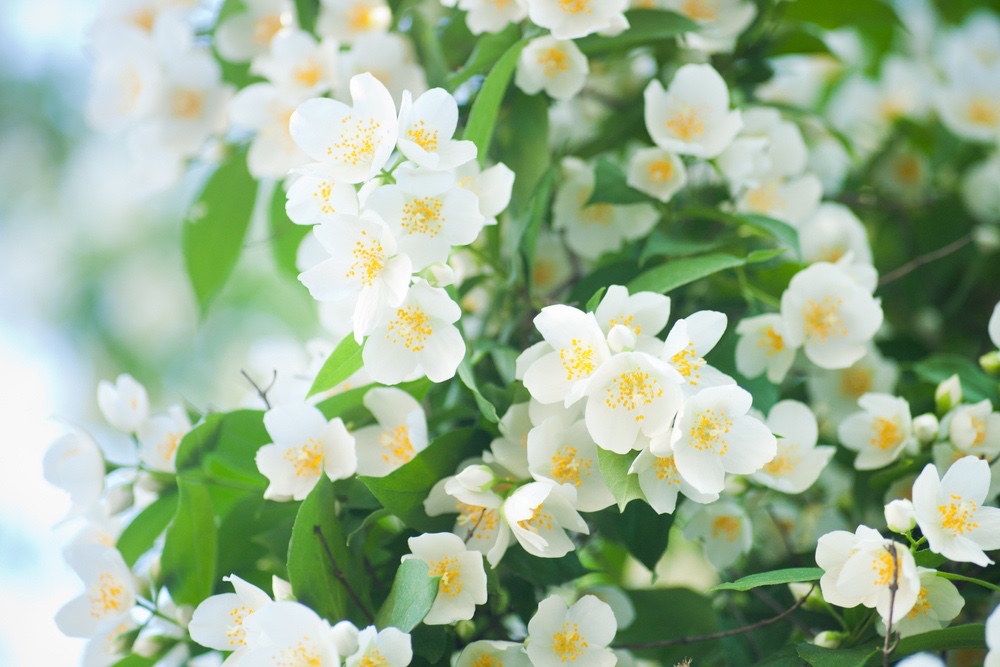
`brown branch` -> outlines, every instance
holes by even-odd
[[[267,394],[271,389],[276,381],[277,374],[277,370],[274,371],[271,381],[266,388],[262,389],[256,383],[248,374],[246,371],[241,369],[240,372],[255,390],[265,405],[267,410],[271,409],[271,405],[267,397]]]
[[[370,622],[374,624],[374,616],[371,612],[362,602],[359,597],[348,582],[346,577],[337,565],[329,545],[324,536],[320,525],[314,525],[313,530],[320,542],[326,554],[330,564],[332,572],[345,589],[352,600]]]
[[[617,645],[611,647],[616,649],[639,650],[689,644],[720,639],[757,630],[777,622],[790,615],[803,605],[816,587],[815,582],[806,594],[801,597],[794,605],[773,617],[746,626],[708,634],[629,644]]]
[[[894,607],[896,594],[898,590],[898,558],[897,549],[895,543],[891,542],[885,547],[892,560],[892,576],[889,588],[890,595],[888,619],[886,621],[886,632],[882,651],[883,655],[883,667],[889,667],[889,661],[891,653],[895,650],[897,642],[891,642]]]
[[[938,249],[917,257],[903,265],[887,273],[880,278],[877,285],[881,287],[907,275],[918,268],[932,262],[942,258],[960,249],[969,243],[973,241],[973,235],[970,233]]]

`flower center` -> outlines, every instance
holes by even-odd
[[[168,463],[172,461],[183,434],[178,432],[169,432],[160,443],[157,444],[156,450],[163,460]]]
[[[1000,120],[1000,105],[984,97],[976,97],[971,100],[966,109],[966,115],[968,120],[973,124],[991,127],[997,125]]]
[[[872,374],[868,369],[860,367],[855,367],[845,370],[841,375],[840,387],[842,393],[852,398],[857,398],[869,391],[872,386],[873,382]]]
[[[725,454],[729,450],[724,437],[730,430],[733,422],[724,414],[717,414],[711,409],[705,409],[696,415],[689,431],[689,438],[693,441],[692,445],[700,451],[707,451],[721,455]]]
[[[761,186],[750,190],[746,197],[746,202],[752,210],[759,212],[769,212],[784,206],[785,200],[778,193],[777,184],[773,182],[768,182]]]
[[[472,667],[504,667],[501,661],[485,653],[481,653],[472,664]]]
[[[712,537],[717,538],[722,537],[730,542],[734,542],[738,536],[740,525],[739,519],[728,515],[720,516],[713,520],[712,525]]]
[[[282,22],[279,14],[267,14],[257,19],[253,25],[253,41],[258,44],[264,46],[269,45],[273,38],[282,28]]]
[[[415,451],[413,446],[409,438],[408,430],[405,425],[399,425],[394,429],[382,432],[379,439],[381,446],[388,451],[381,455],[382,460],[387,463],[391,461],[396,464],[400,465],[408,462],[413,458]]]
[[[463,589],[461,577],[461,568],[456,557],[451,557],[447,556],[439,560],[430,562],[429,576],[437,576],[441,577],[439,584],[439,594],[449,598],[456,597]]]
[[[978,527],[978,523],[974,521],[977,510],[977,504],[972,501],[964,501],[961,495],[950,494],[950,503],[939,505],[938,509],[942,528],[950,532],[954,536],[962,535]]]
[[[337,141],[327,148],[327,154],[344,163],[356,166],[363,162],[371,160],[375,152],[377,140],[376,136],[381,127],[381,123],[372,118],[354,120],[352,115],[348,115],[341,120],[341,131]]]
[[[649,373],[637,368],[621,373],[606,390],[607,394],[605,401],[606,405],[613,410],[623,406],[629,413],[633,411],[638,407],[648,405],[664,394],[656,379],[650,379]],[[641,421],[646,417],[643,413],[634,416],[635,421]]]
[[[898,580],[898,570],[899,566],[898,557],[895,552],[895,546],[892,544],[887,544],[879,553],[872,563],[872,569],[876,576],[874,583],[875,586],[889,586],[894,580]]]
[[[785,343],[783,337],[775,331],[773,327],[768,326],[761,331],[760,337],[757,346],[765,348],[765,352],[768,357],[773,356],[785,349]]]
[[[689,342],[684,348],[671,357],[671,363],[682,376],[688,379],[691,385],[698,385],[697,381],[700,377],[699,369],[705,364],[705,360],[698,355],[694,347],[693,343]]]
[[[368,237],[367,231],[361,230],[361,238],[356,240],[352,252],[354,260],[344,278],[356,278],[365,286],[372,286],[375,280],[383,271],[385,263],[385,253],[381,243],[377,240]]]
[[[359,3],[351,7],[347,14],[347,19],[350,31],[355,32],[363,32],[371,30],[375,27],[374,14],[371,8]]]
[[[581,475],[587,477],[591,476],[589,470],[592,464],[592,459],[577,458],[577,449],[569,445],[565,445],[551,457],[551,476],[561,484],[569,482],[578,487],[582,485]]]
[[[517,522],[519,527],[529,532],[538,533],[543,530],[551,532],[553,525],[552,521],[553,517],[549,513],[545,512],[541,504],[533,509],[533,513],[531,517],[521,520]]]
[[[898,445],[903,439],[897,419],[891,418],[878,417],[873,421],[872,428],[873,434],[870,443],[871,446],[884,451],[892,448]]]
[[[718,10],[716,3],[709,0],[685,0],[680,8],[681,13],[693,20],[706,21],[712,21],[716,19]]]
[[[839,314],[839,309],[842,299],[836,299],[832,297],[826,297],[819,302],[809,299],[803,309],[804,325],[806,335],[810,338],[816,338],[823,342],[829,337],[842,337],[847,335],[848,331],[844,326]]]
[[[402,227],[407,234],[421,234],[431,237],[437,236],[440,232],[444,219],[441,214],[444,203],[436,197],[414,198],[404,204]]]
[[[625,315],[623,314],[609,320],[609,330],[616,326],[621,325],[629,328],[637,335],[642,334],[642,326],[639,324],[634,324],[634,315]]]
[[[243,626],[243,621],[248,614],[248,610],[246,606],[238,606],[229,611],[229,615],[232,625],[227,627],[226,634],[230,646],[246,646],[246,630]]]
[[[173,98],[172,110],[174,116],[181,118],[188,119],[196,118],[201,114],[203,106],[203,96],[199,91],[188,89],[176,92]]]
[[[321,667],[322,663],[322,658],[315,646],[310,641],[309,637],[305,635],[297,646],[285,648],[281,652],[279,661],[276,663],[276,667]]]
[[[913,619],[920,615],[925,615],[931,610],[931,603],[927,600],[928,594],[928,589],[922,586],[919,591],[918,598],[914,606],[908,614],[907,618]]]
[[[654,462],[653,466],[654,472],[658,480],[664,481],[669,485],[679,485],[680,481],[676,466],[674,456],[657,457]]]
[[[331,205],[330,200],[332,195],[333,181],[325,180],[319,183],[313,194],[314,197],[320,200],[320,209],[322,213],[329,215],[336,213],[335,208]]]
[[[92,617],[101,618],[116,613],[124,612],[125,599],[126,595],[124,584],[114,575],[105,572],[100,574],[97,584],[90,589],[88,596],[91,604],[90,613]]]
[[[674,172],[674,166],[669,160],[654,160],[647,165],[647,171],[649,179],[654,183],[659,184],[665,183],[671,180]]]
[[[493,509],[457,502],[456,508],[459,512],[456,523],[461,526],[474,526],[474,539],[488,539],[497,526],[498,518],[497,512]]]
[[[684,141],[689,142],[701,136],[705,130],[702,109],[683,103],[671,110],[669,118],[666,122],[667,128],[677,137]]]
[[[552,78],[561,73],[569,70],[569,60],[565,52],[561,48],[553,47],[544,50],[537,56],[537,61],[543,68],[544,73],[546,77]]]
[[[419,120],[410,127],[407,131],[407,138],[415,143],[424,150],[429,152],[436,151],[438,147],[438,140],[439,134],[438,130],[427,130],[425,120]]]
[[[763,466],[763,470],[767,473],[776,477],[783,476],[794,471],[799,459],[795,454],[799,446],[791,443],[786,444],[779,441],[778,446],[779,450],[775,457],[769,462]]]
[[[562,662],[575,661],[582,656],[588,644],[585,640],[579,633],[578,624],[568,622],[563,624],[561,631],[554,634],[553,639],[553,650]]]
[[[304,87],[310,88],[316,85],[320,80],[322,76],[322,71],[319,65],[315,62],[311,60],[293,69],[293,76],[296,81]]]
[[[314,438],[309,438],[306,443],[299,448],[291,448],[286,451],[283,458],[293,464],[296,476],[318,476],[320,473],[324,456],[324,451],[320,444]]]
[[[564,11],[571,14],[575,14],[584,12],[590,14],[592,11],[589,6],[590,0],[559,0],[559,6]]]
[[[614,210],[611,204],[603,203],[598,204],[593,204],[584,208],[580,212],[582,224],[598,224],[606,227],[612,224],[614,217]]]
[[[559,352],[559,357],[566,372],[566,380],[570,381],[589,376],[595,369],[593,346],[584,347],[580,339],[571,339],[569,348],[562,348]]]
[[[430,323],[429,318],[423,309],[417,306],[407,306],[396,311],[396,318],[389,322],[387,338],[394,344],[401,340],[406,349],[413,352],[419,352],[424,349],[426,340],[433,334],[433,328]]]

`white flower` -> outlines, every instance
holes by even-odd
[[[960,137],[967,140],[996,143],[1000,138],[1000,67],[996,66],[987,68],[979,65],[970,63],[968,67],[952,73],[946,84],[935,96],[936,105],[942,122],[947,128]]]
[[[598,32],[620,30],[629,25],[623,14],[626,8],[626,0],[526,0],[530,20],[536,25],[549,29],[553,37],[563,40],[574,39]]]
[[[877,531],[862,525],[853,534],[846,531],[834,531],[820,537],[816,549],[816,563],[825,570],[820,582],[823,598],[830,604],[850,608],[860,604],[877,610],[883,620],[888,619],[890,602],[893,606],[892,623],[897,623],[910,612],[917,600],[921,586],[915,562],[909,549],[903,545],[883,538]]]
[[[909,405],[906,400],[888,394],[866,393],[857,402],[864,412],[857,412],[841,422],[838,428],[838,436],[844,446],[859,453],[854,463],[856,470],[870,470],[884,467],[899,457],[907,446],[915,446],[915,438],[912,433],[912,423]]]
[[[222,651],[233,651],[237,659],[245,655],[253,643],[254,637],[249,637],[243,621],[263,607],[272,603],[271,598],[264,591],[233,574],[222,578],[232,584],[235,592],[214,595],[201,602],[195,610],[188,626],[188,631],[193,641],[203,646]]]
[[[229,103],[230,120],[233,126],[255,132],[247,154],[248,169],[255,178],[284,178],[291,169],[301,166],[309,162],[309,158],[297,145],[290,132],[289,119],[301,101],[300,96],[292,92],[281,90],[272,84],[263,82],[252,84],[240,90]]]
[[[348,432],[340,418],[327,421],[318,409],[307,405],[286,405],[274,408],[266,412],[263,419],[267,431],[274,442],[260,448],[255,456],[258,469],[270,482],[264,494],[264,498],[279,501],[304,499],[313,488],[324,471],[331,480],[344,479],[354,474],[357,464],[354,439]]]
[[[585,412],[586,426],[598,446],[619,453],[641,448],[647,439],[665,432],[684,401],[680,386],[684,380],[675,369],[662,361],[642,352],[622,352],[613,356],[590,376],[586,391],[588,397]]]
[[[332,221],[337,214],[356,216],[358,212],[358,198],[354,187],[345,183],[339,183],[318,169],[302,168],[298,170],[299,175],[290,186],[287,193],[286,212],[293,223],[304,225],[316,225],[326,221]]]
[[[818,435],[817,421],[811,410],[805,404],[792,400],[783,400],[774,405],[769,412],[766,423],[769,430],[777,436],[777,453],[762,469],[752,475],[752,479],[770,488],[789,494],[801,493],[808,489],[818,478],[835,453],[835,448],[830,446],[816,446]]]
[[[87,642],[82,655],[82,667],[111,667],[128,656],[129,647],[123,636],[137,629],[140,625],[131,617],[124,617],[117,625],[94,636]]]
[[[113,628],[127,617],[136,603],[133,575],[116,548],[96,545],[83,545],[66,553],[65,558],[70,566],[83,582],[86,588],[85,592],[64,605],[56,614],[55,621],[61,632],[72,637],[92,637],[102,631]]]
[[[504,641],[479,640],[471,643],[464,648],[458,659],[455,667],[531,667],[531,664],[522,644]]]
[[[894,390],[899,371],[897,365],[890,359],[883,357],[876,346],[869,344],[865,356],[847,369],[815,369],[806,380],[813,408],[824,425],[824,430],[835,431],[836,425],[845,418],[856,411],[858,399],[864,394],[870,392],[890,393]]]
[[[630,295],[627,288],[620,285],[610,285],[604,294],[594,313],[604,333],[608,335],[615,326],[623,326],[632,331],[637,339],[637,345],[640,350],[652,353],[659,342],[656,337],[665,327],[670,315],[670,298],[654,292],[640,292]]]
[[[539,603],[537,611],[528,624],[527,653],[532,665],[536,667],[562,667],[568,662],[584,667],[612,667],[618,662],[612,651],[606,647],[613,639],[617,631],[617,623],[611,607],[592,595],[585,595],[568,608],[563,600],[555,594]]]
[[[894,532],[902,534],[910,532],[916,526],[916,517],[914,508],[912,502],[907,499],[896,499],[885,505],[884,512],[887,527]]]
[[[346,658],[345,667],[405,667],[410,664],[413,658],[410,635],[391,626],[379,631],[373,626],[368,626],[358,633],[357,638],[358,648],[356,652]]]
[[[159,109],[163,99],[164,75],[160,58],[151,39],[144,35],[128,31],[115,32],[115,38],[99,41],[95,46],[95,61],[86,112],[89,124],[103,132],[121,131],[135,125],[138,121],[150,117]]]
[[[643,449],[629,467],[629,474],[635,473],[644,496],[654,510],[661,514],[671,514],[676,509],[678,492],[694,501],[702,504],[713,502],[719,498],[719,493],[703,494],[688,483],[678,472],[673,454],[669,447],[669,437],[652,439],[650,447]],[[655,447],[658,453],[652,452]]]
[[[588,512],[600,510],[614,503],[614,497],[608,489],[598,468],[598,456],[597,447],[584,421],[565,416],[555,416],[547,419],[527,433],[527,453],[530,472],[536,480],[573,485],[576,489],[577,494],[576,509]]]
[[[735,563],[741,554],[749,552],[753,541],[752,526],[746,512],[734,502],[724,501],[703,506],[689,519],[684,529],[686,539],[703,541],[705,556],[715,568],[721,570]]]
[[[191,423],[183,407],[173,405],[166,415],[157,415],[139,424],[136,435],[139,443],[139,459],[148,469],[172,473],[176,472],[175,462],[177,449],[181,440],[191,429]]]
[[[408,543],[412,555],[404,556],[404,560],[408,558],[418,558],[428,565],[430,576],[441,576],[437,596],[431,608],[423,621],[427,625],[441,625],[474,618],[475,606],[487,603],[487,585],[482,553],[468,549],[463,539],[451,533],[432,533],[409,538]]]
[[[972,562],[984,567],[995,562],[983,552],[1000,548],[1000,509],[984,506],[990,484],[990,469],[988,463],[970,455],[954,463],[941,479],[933,463],[926,466],[913,484],[913,500],[917,522],[931,550],[957,562]]]
[[[458,118],[457,104],[454,97],[442,88],[435,88],[425,92],[414,101],[408,90],[404,91],[399,113],[398,145],[401,152],[418,166],[436,170],[452,169],[475,159],[477,151],[475,144],[467,140],[453,140]]]
[[[704,358],[717,344],[724,332],[727,324],[726,314],[715,311],[698,311],[683,319],[676,321],[666,337],[661,358],[678,371],[686,382],[681,387],[686,397],[708,387],[736,384],[734,380],[707,363]]]
[[[677,417],[670,441],[677,468],[682,477],[701,493],[709,494],[723,491],[725,473],[744,474],[754,473],[775,457],[777,449],[776,439],[763,423],[747,414],[751,406],[752,398],[748,392],[734,385],[705,388],[687,400]]]
[[[917,568],[920,584],[918,598],[910,612],[893,627],[894,632],[898,632],[900,638],[944,628],[959,614],[964,606],[964,600],[953,583],[942,577],[938,576],[935,570],[924,568]],[[885,635],[885,624],[880,620],[878,626],[879,633]]]
[[[939,422],[936,416],[932,413],[925,413],[914,418],[912,424],[913,433],[921,444],[927,444],[932,442],[937,438],[939,431]]]
[[[533,425],[530,413],[529,402],[512,404],[508,410],[501,418],[498,424],[498,429],[502,437],[494,439],[491,443],[489,454],[484,453],[484,459],[488,462],[492,461],[502,466],[520,480],[530,478],[527,439]]]
[[[442,382],[453,377],[459,364],[465,355],[466,345],[454,323],[461,317],[461,309],[442,288],[431,287],[425,280],[416,280],[398,308],[386,312],[367,340],[363,352],[364,365],[374,381],[386,384],[396,384],[416,373],[424,374],[434,382]]]
[[[815,214],[799,227],[799,240],[803,261],[808,263],[821,262],[835,263],[850,252],[855,262],[866,264],[872,264],[872,255],[865,228],[855,214],[847,207],[834,202],[823,202],[816,210]]]
[[[455,172],[458,185],[476,195],[479,202],[479,210],[485,220],[484,224],[488,226],[497,223],[497,217],[509,205],[514,179],[514,172],[501,162],[480,172],[478,161],[473,160],[457,168]]]
[[[644,91],[646,127],[658,147],[680,154],[706,158],[716,157],[730,144],[742,127],[742,120],[739,110],[729,111],[729,93],[725,81],[711,65],[687,64],[680,66],[666,91],[658,80],[651,81]]]
[[[239,662],[240,667],[271,667],[284,664],[294,667],[339,667],[340,658],[333,641],[333,635],[329,624],[308,607],[297,602],[283,601],[266,605],[244,619],[247,633],[258,638]]]
[[[383,0],[321,0],[319,15],[316,22],[316,30],[318,34],[334,38],[338,43],[351,45],[363,35],[384,33],[389,28],[392,18],[391,7]]]
[[[865,288],[854,281],[850,275],[836,265],[820,261],[795,274],[782,296],[781,313],[785,325],[787,342],[793,346],[802,346],[808,359],[822,368],[846,368],[864,356],[868,343],[882,324],[883,313],[880,305]]]
[[[1000,667],[1000,613],[997,606],[990,614],[986,621],[985,636],[986,644],[989,649],[985,659],[983,667]]]
[[[589,70],[587,58],[572,41],[556,39],[550,35],[532,39],[522,50],[519,57],[515,74],[515,85],[530,96],[543,90],[551,97],[557,99],[570,99],[582,90]]]
[[[395,103],[385,86],[370,74],[359,74],[351,79],[350,86],[353,108],[339,101],[323,98],[311,99],[299,106],[290,118],[290,132],[297,145],[311,158],[324,164],[333,178],[346,183],[357,183],[371,178],[386,164],[396,143],[398,130]]]
[[[1000,349],[1000,302],[998,302],[994,308],[994,309],[988,324],[988,330],[989,336],[994,346]]]
[[[716,163],[730,185],[731,192],[735,194],[745,186],[755,186],[768,179],[787,179],[800,175],[806,166],[808,153],[801,131],[795,123],[784,120],[778,110],[770,107],[751,107],[743,109],[742,114],[744,125],[737,138],[717,159]]]
[[[294,4],[288,0],[243,0],[247,11],[235,13],[221,20],[214,33],[215,46],[220,56],[226,60],[236,62],[245,62],[267,51],[275,35],[282,29],[294,24]]]
[[[963,174],[960,191],[964,204],[971,214],[982,223],[994,223],[1000,221],[1000,193],[994,186],[1000,179],[1000,152],[994,152],[990,157],[969,167]],[[1000,335],[996,339],[1000,341]]]
[[[814,214],[820,202],[823,192],[822,184],[815,174],[807,173],[796,178],[786,179],[779,177],[771,177],[761,180],[758,184],[746,188],[736,200],[736,210],[741,212],[765,215],[782,221],[797,228],[802,222]]]
[[[317,300],[343,303],[346,308],[353,308],[353,327],[355,339],[359,341],[373,331],[384,314],[400,306],[407,296],[413,264],[407,255],[397,253],[396,243],[389,229],[374,212],[366,212],[361,216],[338,215],[334,220],[314,226],[313,233],[330,255],[328,259],[299,275],[299,279]]]
[[[991,401],[985,399],[973,405],[959,405],[945,415],[941,423],[941,431],[948,434],[950,442],[959,450],[965,453],[986,457],[991,460],[1000,455],[1000,413],[993,411]]]
[[[558,558],[573,550],[575,546],[566,533],[566,529],[589,535],[589,528],[564,493],[575,499],[575,487],[559,487],[549,482],[531,482],[515,490],[506,500],[501,509],[503,517],[515,538],[528,553],[543,558]]]
[[[628,185],[663,202],[669,201],[687,182],[687,173],[683,162],[678,155],[663,149],[654,147],[639,149],[633,154],[629,164],[627,179]]]
[[[524,384],[533,398],[544,404],[565,402],[568,406],[583,396],[590,378],[595,371],[611,357],[603,332],[594,315],[561,304],[544,307],[534,319],[534,323],[550,349],[543,351],[540,347],[537,351],[541,354],[527,368],[523,376]]]
[[[744,318],[736,325],[736,332],[739,336],[735,351],[735,361],[738,372],[748,378],[758,377],[766,371],[768,381],[779,385],[785,378],[795,359],[797,348],[788,345],[783,320],[779,314],[766,314],[757,316]]]
[[[406,392],[392,387],[370,389],[365,394],[363,401],[365,406],[375,417],[378,423],[358,429],[354,433],[358,462],[358,475],[384,476],[408,462],[428,445],[427,427],[425,414],[419,402]]]
[[[263,76],[280,89],[291,92],[303,98],[321,95],[329,91],[336,82],[337,70],[336,63],[337,45],[328,39],[318,43],[310,33],[297,29],[285,29],[278,33],[272,40],[268,51],[254,58],[250,69],[252,73]]]
[[[374,76],[388,91],[395,102],[400,102],[404,91],[409,90],[412,95],[419,95],[428,88],[423,69],[415,60],[413,47],[407,38],[396,32],[368,32],[356,38],[350,50],[342,52],[340,59],[343,81],[358,75]],[[338,98],[344,97],[346,91],[338,91]]]
[[[88,435],[78,430],[60,436],[51,443],[45,453],[43,460],[43,474],[46,481],[69,494],[72,505],[69,517],[73,517],[84,513],[97,504],[100,499],[104,486],[105,470],[104,457],[98,444]]]
[[[679,13],[697,23],[699,27],[697,31],[684,34],[691,47],[709,53],[730,51],[734,47],[737,36],[750,24],[757,13],[756,4],[747,0],[664,0],[662,7]]]
[[[458,513],[452,532],[461,537],[468,547],[486,555],[488,562],[494,567],[500,562],[509,544],[510,529],[500,516],[501,497],[492,492],[479,494],[474,498],[461,493],[463,498],[458,498],[445,490],[445,486],[455,491],[454,477],[446,477],[434,485],[424,502],[424,508],[429,517],[444,514]]]
[[[148,395],[144,387],[128,374],[121,374],[117,379],[114,385],[107,381],[101,381],[98,386],[98,393],[97,398],[99,407],[107,422],[114,428],[125,433],[134,433],[142,422],[148,419],[149,409]]]
[[[493,33],[499,32],[512,23],[518,23],[527,17],[528,9],[526,3],[518,2],[496,2],[492,0],[458,0],[458,7],[466,12],[466,23],[472,34],[478,35],[484,32]]]

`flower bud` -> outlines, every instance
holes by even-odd
[[[843,640],[847,637],[847,633],[835,631],[823,631],[814,636],[813,643],[817,646],[824,648],[834,649],[839,647]]]
[[[889,529],[900,534],[905,534],[912,530],[916,524],[915,510],[911,501],[904,499],[898,499],[892,501],[885,506],[884,511],[886,522]]]
[[[972,237],[974,242],[982,253],[989,254],[1000,249],[1000,232],[995,225],[987,224],[981,224],[973,228],[972,233]]]
[[[456,279],[456,275],[454,269],[446,263],[437,262],[428,266],[418,274],[434,287],[446,287],[455,283]]]
[[[332,641],[337,650],[340,655],[348,656],[358,651],[358,637],[359,631],[357,627],[349,621],[345,620],[337,623],[332,627],[330,633]]]
[[[935,392],[935,399],[938,414],[944,414],[960,404],[962,400],[962,389],[960,381],[957,374],[950,377],[939,384]]]
[[[992,351],[980,357],[979,362],[984,371],[992,375],[996,375],[1000,374],[1000,351]]]
[[[636,335],[629,327],[622,325],[615,325],[608,334],[607,339],[608,344],[612,351],[616,353],[624,351],[632,351],[636,343]]]
[[[935,414],[929,413],[925,413],[914,418],[912,424],[913,433],[921,444],[927,444],[934,441],[938,437],[939,422]]]
[[[496,481],[496,477],[492,469],[485,465],[471,465],[462,470],[455,478],[458,483],[470,491],[477,492],[485,492],[492,488]]]
[[[272,587],[273,597],[275,601],[290,600],[294,601],[295,599],[290,582],[287,581],[273,574],[272,579]]]

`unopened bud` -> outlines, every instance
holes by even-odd
[[[444,263],[438,262],[430,265],[421,271],[419,275],[425,279],[432,287],[446,287],[455,283],[456,277],[455,271],[452,267]]]
[[[915,510],[911,501],[904,499],[898,499],[892,501],[885,506],[884,513],[887,525],[889,529],[896,533],[905,534],[912,530],[916,524]]]
[[[813,643],[817,646],[824,648],[834,649],[839,647],[843,640],[847,638],[847,633],[835,631],[823,631],[814,636]]]
[[[956,374],[950,377],[939,384],[935,392],[935,396],[936,406],[938,414],[945,414],[961,403],[962,399],[962,387],[958,375]]]
[[[622,325],[615,325],[610,331],[607,338],[608,344],[611,350],[616,353],[624,351],[629,351],[633,350],[636,344],[636,335],[629,327]]]
[[[992,375],[996,375],[1000,374],[1000,351],[992,351],[980,357],[979,362],[984,371]]]
[[[496,477],[492,469],[485,465],[471,465],[462,470],[455,478],[460,485],[473,492],[485,492],[492,488],[496,481]]]
[[[275,601],[290,600],[295,600],[295,599],[290,582],[287,581],[273,574],[272,579],[272,587],[273,597]]]
[[[935,414],[929,413],[925,413],[914,418],[912,424],[913,433],[921,444],[927,444],[932,442],[937,438],[939,429],[939,422]]]

